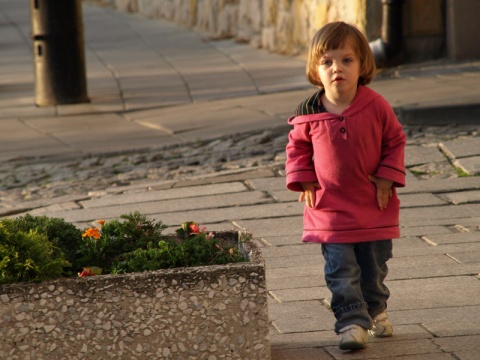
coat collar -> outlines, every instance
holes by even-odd
[[[371,89],[362,85],[358,85],[357,93],[351,104],[340,115],[321,111],[323,107],[320,102],[320,98],[324,90],[318,91],[300,104],[297,108],[296,114],[288,119],[288,123],[291,125],[314,121],[335,119],[341,116],[347,117],[357,113],[363,109],[374,100],[380,97],[380,95]]]

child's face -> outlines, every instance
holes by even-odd
[[[319,77],[327,94],[329,93],[339,95],[347,95],[351,93],[355,94],[357,88],[358,80],[360,76],[360,62],[352,46],[347,41],[345,48],[326,51],[320,59],[317,69]]]

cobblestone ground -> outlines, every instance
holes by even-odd
[[[285,162],[285,155],[284,151],[288,136],[287,127],[256,133],[244,133],[205,142],[198,142],[174,147],[153,149],[120,154],[105,154],[94,156],[71,158],[25,158],[13,160],[0,165],[0,211],[4,213],[20,202],[60,196],[70,194],[87,194],[117,186],[132,185],[147,181],[180,180],[204,176],[239,169],[246,169],[254,167],[266,167],[282,170]],[[423,127],[405,126],[404,130],[408,137],[408,145],[432,146],[441,151],[439,144],[443,141],[464,137],[479,137],[478,126],[468,125],[447,127]],[[409,168],[418,178],[448,178],[460,176],[445,156],[445,161],[430,163]]]

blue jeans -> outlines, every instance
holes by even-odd
[[[336,319],[335,328],[336,332],[348,325],[356,324],[368,330],[372,327],[372,319],[386,309],[390,291],[384,284],[388,271],[386,263],[392,256],[392,239],[350,244],[345,243],[337,244],[322,244],[322,252],[325,259],[325,267],[324,272],[327,285],[332,294],[331,307]]]

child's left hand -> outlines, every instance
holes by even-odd
[[[380,211],[386,209],[388,204],[389,198],[393,196],[392,185],[393,187],[393,181],[386,179],[373,176],[369,175],[369,180],[374,183],[377,189],[377,200]]]
[[[316,188],[319,188],[320,186],[318,182],[302,182],[301,185],[303,189],[303,191],[300,195],[299,200],[299,202],[305,201],[307,207],[312,208],[316,207],[315,206],[315,192]]]

